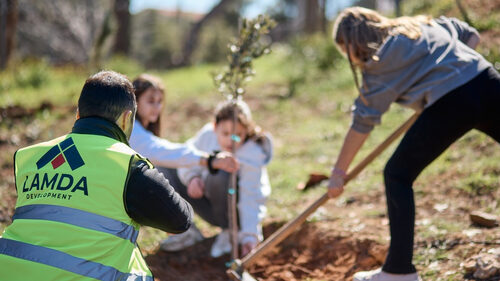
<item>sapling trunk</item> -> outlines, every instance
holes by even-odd
[[[231,175],[230,185],[228,188],[228,214],[230,237],[231,247],[231,260],[238,259],[238,236],[237,203],[237,172],[233,172]],[[232,154],[235,155],[236,149],[236,126],[238,121],[236,111],[237,104],[234,102],[233,119],[232,125],[231,146]]]
[[[232,141],[232,152],[235,156],[236,143],[245,140],[240,140],[236,133],[238,104],[238,101],[242,99],[244,92],[243,84],[251,79],[255,72],[252,68],[252,60],[270,52],[269,47],[269,43],[262,42],[261,36],[266,34],[277,24],[267,16],[260,15],[256,18],[251,20],[246,19],[242,19],[239,32],[239,37],[234,39],[228,46],[229,51],[228,60],[228,65],[222,73],[214,74],[214,82],[219,92],[232,101],[234,106],[233,115],[232,133],[231,137]],[[238,193],[237,172],[233,172],[231,176],[230,184],[228,188],[228,214],[230,238],[232,248],[231,253],[231,259],[235,261],[238,257],[238,232],[237,201]]]

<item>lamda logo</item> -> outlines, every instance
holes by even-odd
[[[26,195],[26,199],[46,198],[71,199],[73,193],[77,191],[83,192],[83,195],[88,196],[87,179],[84,175],[76,179],[73,174],[44,172],[35,174],[31,177],[26,176],[24,181],[22,190]],[[51,163],[53,169],[55,170],[67,162],[72,171],[73,171],[85,165],[83,160],[74,143],[72,138],[70,137],[49,149],[36,163],[38,171],[49,163]],[[59,192],[44,192],[53,190]]]
[[[77,169],[85,164],[78,151],[71,137],[54,146],[39,159],[36,164],[39,170],[50,162],[55,170],[56,169],[67,161],[72,170]]]

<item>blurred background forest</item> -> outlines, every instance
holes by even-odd
[[[132,8],[148,1],[129,0],[0,0],[0,106],[20,104],[17,91],[37,89],[50,82],[49,67],[75,67],[89,74],[104,68],[111,68],[129,75],[144,71],[161,71],[189,66],[223,63],[226,59],[228,42],[237,34],[240,19],[255,2],[262,3],[259,12],[269,14],[278,24],[267,39],[275,44],[286,48],[293,55],[289,58],[297,72],[287,75],[289,94],[293,95],[297,86],[305,81],[304,66],[311,63],[323,71],[332,70],[340,56],[330,39],[331,27],[337,13],[346,6],[357,5],[375,9],[388,16],[424,14],[456,16],[479,29],[483,39],[478,51],[500,69],[500,47],[498,0],[483,1],[443,0],[439,1],[423,0],[273,0],[264,6],[264,1],[238,0],[215,0],[205,13],[198,13],[181,10],[181,0],[169,0],[172,9],[158,9],[144,8],[131,12]]]
[[[132,79],[142,72],[149,72],[161,78],[167,88],[162,137],[177,142],[184,142],[211,118],[214,106],[222,97],[217,93],[210,75],[227,63],[228,44],[237,33],[240,17],[247,17],[249,8],[257,2],[265,3],[258,12],[270,15],[278,24],[264,40],[272,42],[271,53],[255,61],[256,76],[247,86],[245,98],[252,109],[255,121],[273,134],[275,142],[275,156],[268,168],[273,191],[268,201],[269,215],[264,222],[265,226],[290,220],[325,191],[319,188],[300,193],[294,188],[312,172],[328,173],[350,121],[350,107],[357,94],[348,63],[337,51],[331,39],[331,29],[337,13],[346,6],[359,5],[377,10],[386,16],[427,14],[435,17],[445,15],[466,21],[480,32],[481,41],[476,50],[500,70],[500,0],[211,0],[214,4],[201,13],[180,9],[187,1],[177,0],[155,1],[173,4],[173,9],[134,9],[141,0],[0,0],[0,234],[11,221],[17,197],[13,175],[13,153],[21,147],[47,140],[67,133],[73,124],[78,96],[86,78],[101,69],[111,69],[125,74]],[[476,132],[470,132],[455,144],[424,172],[415,187],[418,206],[415,262],[425,280],[463,280],[464,272],[459,270],[461,263],[469,257],[500,243],[497,229],[479,229],[472,226],[466,218],[470,211],[481,210],[500,216],[500,151],[496,142]],[[392,150],[390,148],[350,184],[343,197],[312,218],[312,222],[324,223],[325,233],[308,238],[299,237],[297,242],[331,240],[334,229],[349,242],[357,243],[367,237],[385,246],[387,238],[382,169]],[[372,134],[357,158],[362,158],[410,114],[409,110],[396,107],[385,114],[381,125]],[[165,234],[146,227],[139,238],[142,252],[153,256]],[[298,280],[337,280],[325,270],[316,271],[319,261],[312,259],[307,275],[291,268]],[[200,222],[204,234],[207,238],[217,232]],[[350,276],[357,264],[353,262],[342,276]],[[270,280],[283,280],[263,271]],[[329,263],[333,260],[331,256],[319,256]],[[319,253],[326,243],[317,244]],[[279,266],[275,274],[286,272]],[[206,0],[190,1],[200,5]],[[470,247],[470,238],[478,243]],[[454,248],[446,245],[461,245]]]
[[[218,62],[225,59],[226,46],[230,37],[236,35],[240,13],[253,1],[245,0],[223,0],[218,2],[206,13],[185,12],[179,9],[163,10],[145,9],[133,14],[130,13],[131,0],[54,0],[1,0],[1,12],[1,67],[5,68],[10,57],[16,61],[26,59],[43,58],[49,63],[54,65],[69,64],[84,65],[98,68],[106,60],[115,55],[125,56],[136,61],[146,68],[164,69],[202,63]],[[326,5],[331,1],[303,1],[283,0],[277,2],[275,6],[265,11],[278,21],[279,25],[271,36],[274,41],[285,41],[300,33],[308,34],[327,31]]]
[[[113,56],[121,56],[134,61],[148,69],[167,69],[196,64],[220,62],[225,59],[227,42],[237,32],[239,18],[253,1],[249,0],[223,0],[216,2],[212,8],[205,13],[186,12],[179,8],[167,10],[144,9],[134,13],[130,13],[131,2],[141,0],[0,0],[0,68],[5,69],[9,63],[15,65],[21,61],[42,59],[50,65],[72,64],[97,69]],[[474,22],[478,19],[473,11],[459,1],[418,1],[386,0],[339,1],[329,0],[275,0],[274,5],[263,7],[261,13],[267,13],[279,23],[270,36],[273,42],[292,42],[298,38],[315,34],[320,34],[329,41],[329,28],[338,10],[348,5],[359,5],[376,9],[385,14],[394,15],[424,13],[435,7],[443,13],[455,6],[460,7],[460,17],[481,30],[488,29],[499,23],[498,18],[494,18],[489,22]],[[315,42],[323,44],[322,63],[324,67],[332,63],[333,47],[323,42]],[[489,55],[498,57],[498,47]],[[406,4],[403,12],[401,2],[414,2]]]

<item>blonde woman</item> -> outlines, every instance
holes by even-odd
[[[331,197],[338,197],[343,191],[344,179],[349,165],[375,125],[381,123],[381,117],[393,102],[413,109],[421,114],[406,134],[385,167],[384,174],[391,239],[388,255],[382,268],[372,271],[355,273],[354,280],[414,281],[420,279],[412,262],[414,234],[415,207],[412,185],[417,176],[452,143],[472,129],[480,130],[500,143],[500,112],[497,107],[500,102],[500,76],[490,63],[474,50],[479,42],[479,36],[476,30],[465,23],[453,18],[442,17],[434,19],[426,16],[387,18],[374,11],[357,6],[343,10],[335,22],[333,38],[338,47],[348,58],[357,84],[356,71],[360,71],[362,75],[359,97],[355,100],[352,114],[353,118],[329,181],[328,192]]]

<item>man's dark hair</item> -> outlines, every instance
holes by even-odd
[[[101,117],[113,122],[119,119],[120,114],[127,110],[131,110],[134,117],[136,110],[136,102],[134,94],[134,89],[132,83],[123,75],[113,71],[102,71],[93,75],[86,80],[80,95],[78,102],[78,107],[80,118],[91,117]]]

